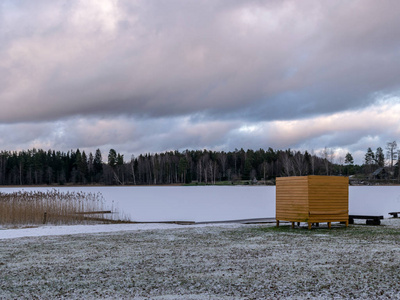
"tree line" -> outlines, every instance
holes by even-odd
[[[289,150],[276,150],[270,149],[249,150],[239,149],[230,152],[202,150],[169,151],[161,153],[149,154],[142,154],[136,157],[132,156],[129,160],[112,148],[104,159],[100,149],[88,154],[78,149],[65,152],[51,150],[35,149],[20,151],[0,151],[0,185],[87,184],[122,185],[143,185],[197,183],[213,184],[223,181],[237,182],[245,180],[251,182],[272,180],[280,176],[298,176],[311,174],[320,175],[348,175],[355,172],[352,162],[341,164],[334,163],[334,152],[326,148],[322,156],[307,152]]]
[[[84,184],[123,185],[146,185],[196,183],[213,184],[226,181],[234,183],[244,181],[252,183],[273,181],[276,177],[285,176],[320,175],[337,175],[370,174],[378,168],[386,168],[390,177],[400,179],[399,166],[396,162],[400,155],[400,151],[397,147],[397,143],[393,141],[386,144],[386,153],[380,146],[374,151],[368,147],[363,165],[355,165],[352,154],[348,153],[343,157],[339,157],[332,149],[326,148],[317,155],[312,151],[281,150],[267,149],[252,150],[236,149],[231,152],[203,150],[168,151],[159,153],[131,156],[128,160],[114,149],[110,149],[104,159],[99,148],[93,153],[87,153],[78,149],[65,152],[51,150],[35,149],[20,151],[0,151],[0,185],[45,185]]]

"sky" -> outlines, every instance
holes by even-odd
[[[211,1],[185,0],[118,0],[37,0],[2,0],[0,4],[0,150],[16,151],[36,148],[66,151],[77,148],[94,153],[98,147],[105,157],[111,148],[125,155],[125,160],[134,155],[184,149],[226,151],[266,148],[321,152],[325,147],[335,151],[337,161],[348,152],[361,164],[368,147],[385,149],[387,142],[400,141],[400,1],[355,1],[215,0]]]

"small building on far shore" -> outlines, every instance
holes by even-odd
[[[385,168],[382,167],[377,169],[371,174],[372,179],[388,179],[388,173]]]

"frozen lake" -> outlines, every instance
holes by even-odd
[[[95,193],[101,192],[105,199],[105,209],[116,209],[119,213],[133,221],[193,221],[197,222],[208,221],[216,221],[255,218],[266,218],[275,216],[275,186],[212,186],[190,187],[129,187],[56,187],[61,191],[78,191]],[[349,187],[349,214],[368,214],[389,216],[387,212],[400,211],[400,186],[381,186],[377,187],[365,186]],[[40,190],[45,191],[52,188],[0,188],[0,192],[11,192],[17,190]]]

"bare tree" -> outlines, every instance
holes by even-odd
[[[208,163],[210,159],[209,160],[209,155],[210,154],[206,153],[201,157],[201,163],[203,171],[204,176],[204,180],[206,184],[208,183],[209,165]]]
[[[282,163],[283,169],[282,171],[284,176],[291,176],[293,169],[293,164],[289,154],[286,150],[285,152],[282,152],[280,156]]]
[[[334,163],[335,153],[336,152],[332,149],[329,149],[329,154],[328,159],[331,165]]]
[[[295,154],[293,157],[293,163],[294,167],[297,171],[296,173],[300,176],[305,175],[303,174],[307,173],[307,165],[305,160],[305,156],[299,151],[295,153]]]
[[[345,160],[343,156],[339,156],[338,158],[339,172],[341,175],[342,173],[342,168],[344,163],[344,159]]]
[[[400,162],[398,159],[397,168],[398,182],[400,182]],[[400,158],[400,150],[398,150],[397,153],[397,157]]]
[[[215,161],[209,160],[208,163],[208,177],[210,178],[211,184],[214,184],[215,186],[216,178],[217,165]]]
[[[222,170],[222,177],[225,178],[226,176],[226,170],[227,154],[225,152],[221,152],[218,156],[218,158],[220,162]]]
[[[387,158],[389,159],[391,171],[393,168],[393,163],[397,158],[397,153],[396,148],[397,150],[397,145],[396,141],[392,141],[394,142],[388,142],[386,147],[387,151]]]
[[[323,156],[324,162],[326,173],[326,175],[329,175],[329,166],[330,154],[331,150],[326,147],[325,147],[323,151]]]
[[[266,184],[266,177],[268,170],[268,163],[264,160],[260,167],[261,171],[262,171],[263,175],[264,184]]]
[[[311,167],[312,175],[316,174],[315,173],[315,160],[316,158],[314,150],[312,148],[310,158]]]

